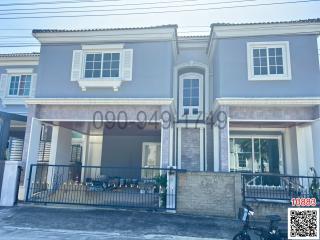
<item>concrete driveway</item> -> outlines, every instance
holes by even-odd
[[[154,240],[172,239],[181,240],[232,239],[232,236],[238,231],[240,226],[237,221],[220,218],[189,216],[165,213],[141,211],[90,208],[48,207],[28,205],[21,205],[13,208],[4,208],[0,209],[0,239],[12,240],[29,239],[68,239],[72,240],[97,239],[123,239],[135,240],[139,239]]]

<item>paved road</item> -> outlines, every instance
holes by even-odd
[[[28,205],[24,205],[12,208],[4,208],[0,209],[0,239],[12,240],[45,239],[49,240],[58,239],[78,240],[105,239],[134,240],[140,239],[141,240],[206,240],[231,239],[234,234],[239,228],[239,223],[235,221],[221,218],[216,218],[189,216],[155,212],[86,208],[45,207]]]

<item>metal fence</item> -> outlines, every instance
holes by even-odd
[[[157,168],[140,168],[106,167],[82,166],[78,164],[66,165],[55,165],[37,164],[31,166],[29,177],[27,193],[27,202],[40,203],[66,204],[87,205],[92,205],[99,206],[144,208],[151,209],[176,209],[176,192],[177,170],[173,169]]]
[[[255,200],[276,200],[289,201],[293,198],[316,198],[318,203],[320,200],[320,188],[319,190],[320,177],[304,176],[293,176],[274,174],[256,174],[246,173],[242,175],[242,192],[244,200],[252,199]]]

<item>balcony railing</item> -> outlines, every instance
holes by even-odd
[[[244,173],[242,176],[242,192],[244,200],[278,200],[288,202],[293,198],[316,198],[318,203],[320,200],[320,177],[312,176],[294,176],[274,174],[263,174]]]

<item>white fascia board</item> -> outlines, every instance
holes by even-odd
[[[78,42],[83,43],[102,42],[125,42],[136,41],[169,40],[173,40],[175,36],[175,32],[173,28],[165,28],[161,29],[147,29],[125,30],[112,30],[90,31],[68,32],[43,32],[33,33],[33,36],[38,39],[42,43],[73,43]]]
[[[37,66],[39,62],[39,56],[29,56],[27,57],[6,57],[0,58],[0,66]]]
[[[124,48],[124,44],[108,44],[98,45],[90,44],[88,45],[82,45],[82,50],[117,50],[122,49]]]
[[[34,70],[33,68],[9,68],[5,70],[8,72],[6,73],[11,74],[32,74]]]
[[[214,102],[214,111],[217,110],[218,106],[222,105],[235,106],[311,106],[320,105],[320,97],[315,97],[313,98],[217,98]]]
[[[224,38],[254,36],[277,35],[283,35],[290,34],[294,35],[305,34],[312,34],[319,35],[320,31],[320,23],[285,23],[283,24],[265,24],[245,25],[241,25],[235,26],[237,25],[223,26],[213,26],[212,29],[214,38]]]
[[[2,104],[3,106],[12,105],[25,105],[26,98],[27,99],[29,98],[23,97],[7,97],[2,99]]]
[[[148,98],[112,98],[114,99],[106,98],[32,98],[34,99],[30,99],[26,100],[26,104],[31,105],[37,104],[40,105],[160,105],[158,106],[165,105],[170,105],[174,102],[172,98],[163,98],[159,99],[155,98],[154,99]]]

